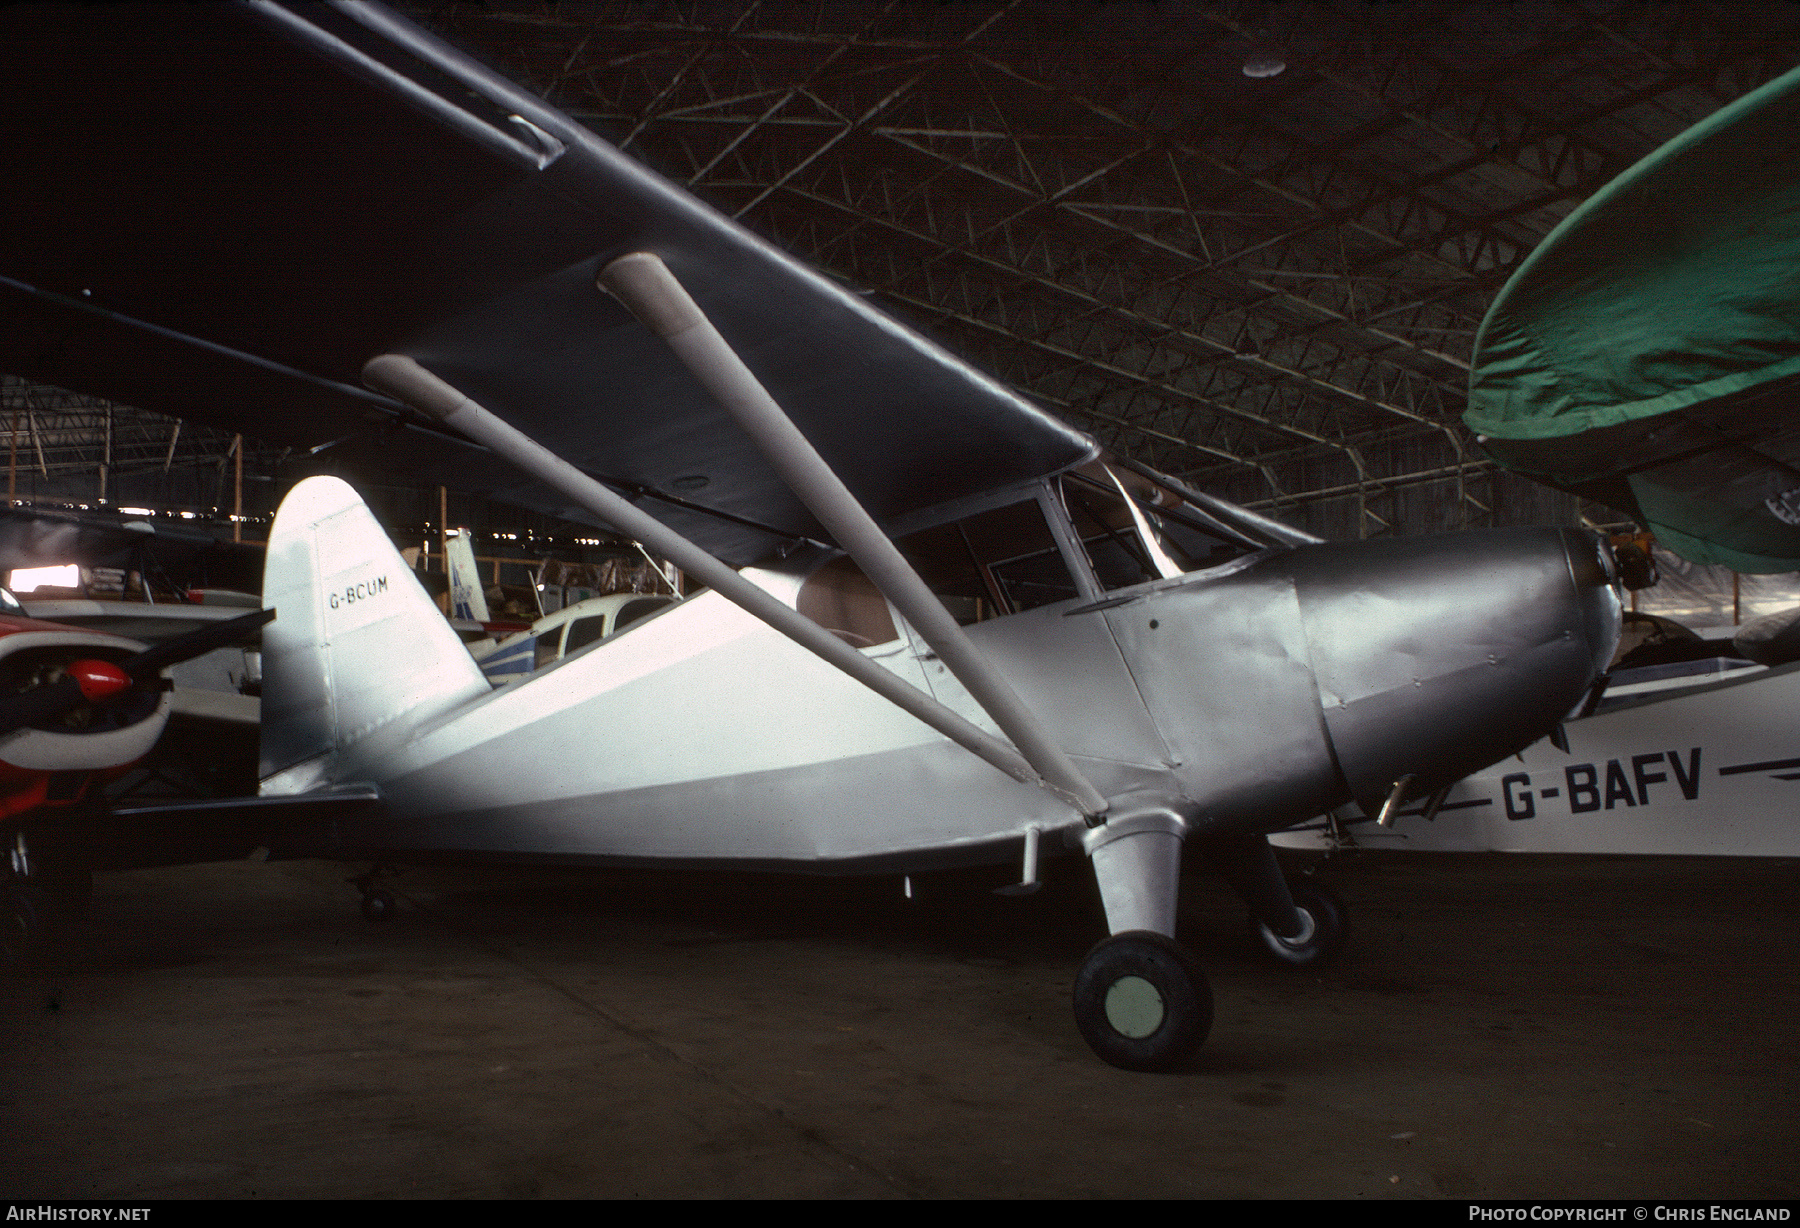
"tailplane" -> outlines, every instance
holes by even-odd
[[[311,477],[297,484],[283,502],[271,528],[264,575],[264,601],[279,613],[264,633],[260,776],[265,794],[296,792],[355,773],[366,749],[393,747],[426,722],[492,689],[490,684],[360,498],[339,478]]]

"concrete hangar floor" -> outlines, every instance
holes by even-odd
[[[1069,1015],[1071,976],[1103,926],[1082,865],[1068,861],[1035,898],[1001,899],[976,875],[918,879],[909,902],[896,879],[816,880],[685,873],[419,869],[396,880],[400,914],[387,924],[363,921],[341,865],[236,863],[98,875],[90,928],[50,967],[0,986],[0,1189],[13,1198],[826,1196],[1023,1197],[1107,1196],[1792,1198],[1800,1194],[1799,900],[1794,861],[1397,854],[1335,856],[1321,872],[1348,902],[1356,929],[1347,955],[1321,974],[1295,974],[1260,962],[1233,896],[1204,878],[1184,884],[1181,930],[1213,976],[1218,1022],[1199,1060],[1175,1075],[1130,1075],[1089,1053]]]

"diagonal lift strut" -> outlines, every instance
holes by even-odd
[[[719,559],[641,510],[528,437],[407,356],[388,354],[372,359],[363,370],[365,383],[459,430],[589,510],[623,534],[636,539],[762,621],[1014,779],[1048,788],[1049,784],[1017,750],[974,725],[745,578]]]
[[[879,526],[730,346],[659,257],[646,251],[620,257],[601,269],[597,282],[667,343],[674,354],[750,436],[788,486],[917,631],[1054,791],[1094,822],[1109,806],[999,672],[992,666]]]

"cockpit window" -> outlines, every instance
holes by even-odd
[[[615,634],[670,604],[669,599],[660,597],[650,597],[626,603],[620,610],[615,620],[614,629]]]
[[[1124,499],[1118,492],[1072,474],[1062,480],[1062,495],[1076,534],[1087,553],[1096,578],[1104,589],[1121,588],[1157,578],[1159,574],[1136,527]]]
[[[1108,590],[1215,567],[1245,553],[1246,547],[1206,529],[1196,518],[1183,514],[1180,497],[1131,471],[1114,469],[1095,461],[1061,477],[1060,491],[1071,521],[1102,587]]]
[[[907,535],[896,544],[960,623],[967,624],[1076,597],[1079,592],[1035,498]]]
[[[22,604],[12,592],[4,587],[0,587],[0,612],[19,615],[25,614]]]

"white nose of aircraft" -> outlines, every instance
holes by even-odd
[[[1354,797],[1372,813],[1402,776],[1413,775],[1412,796],[1422,795],[1526,747],[1576,708],[1617,647],[1621,615],[1613,564],[1605,541],[1584,530],[1530,528],[1334,545],[1330,551],[1297,550],[1292,565],[1325,725],[1342,774]]]

